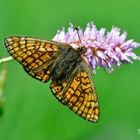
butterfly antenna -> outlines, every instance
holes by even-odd
[[[81,54],[85,53],[86,52],[86,48],[83,46],[82,45],[80,35],[78,31],[78,26],[75,26],[75,31],[76,29],[77,33],[79,39],[80,45],[78,49],[78,50],[80,53]]]
[[[80,46],[82,46],[81,40],[80,37],[78,30],[78,26],[75,26],[75,29],[77,33],[80,43]]]

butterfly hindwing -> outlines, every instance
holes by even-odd
[[[93,84],[91,78],[90,72],[87,66],[86,65],[86,61],[85,63],[84,59],[78,67],[75,73],[73,74],[74,76],[69,79],[66,79],[65,82],[59,83],[59,85],[53,81],[50,86],[51,89],[53,93],[57,98],[58,100],[66,105],[74,112],[85,119],[90,121],[95,122],[98,120],[99,116],[99,107],[97,98],[94,85]]]
[[[59,51],[60,47],[60,45],[57,45],[57,43],[49,41],[38,39],[29,37],[25,37],[14,36],[7,38],[5,40],[5,45],[8,51],[12,56],[14,58],[20,63],[22,64],[26,72],[33,77],[43,82],[47,82],[50,78],[52,67]]]

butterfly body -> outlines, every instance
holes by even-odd
[[[67,44],[56,42],[39,39],[36,38],[26,37],[13,36],[5,39],[5,46],[11,56],[21,64],[27,73],[34,78],[41,81],[45,83],[50,80],[51,80],[50,88],[54,96],[62,103],[70,108],[74,112],[83,118],[89,121],[93,122],[97,122],[99,115],[99,109],[98,100],[96,94],[95,88],[92,81],[90,71],[86,62],[83,56],[85,49],[83,48],[74,49]]]
[[[57,80],[58,83],[60,81],[61,82],[63,81],[73,73],[73,71],[77,68],[78,64],[82,61],[81,56],[79,56],[79,54],[71,48],[68,48],[66,52],[60,52],[61,54],[61,58],[56,61],[55,64],[54,69],[53,67],[52,74],[53,80]]]

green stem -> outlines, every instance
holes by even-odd
[[[13,57],[10,56],[5,58],[0,59],[0,64],[7,62],[14,59],[13,58]]]

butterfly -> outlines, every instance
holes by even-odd
[[[21,64],[26,72],[32,77],[45,83],[50,80],[51,80],[50,88],[54,96],[63,104],[69,107],[72,111],[80,116],[85,119],[92,122],[97,122],[99,117],[99,109],[98,100],[96,94],[95,87],[91,78],[91,73],[87,63],[84,58],[84,47],[77,49],[72,48],[70,45],[58,42],[29,37],[12,36],[7,38],[6,38],[4,42],[7,50],[11,56]]]

